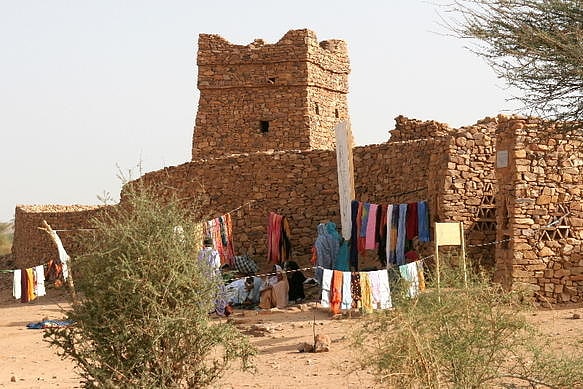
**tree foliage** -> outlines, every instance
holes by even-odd
[[[247,339],[230,324],[211,320],[208,315],[214,308],[214,301],[218,289],[217,280],[209,276],[208,264],[197,261],[197,254],[202,238],[200,220],[193,220],[189,215],[201,213],[194,210],[188,213],[175,202],[164,203],[146,191],[129,190],[125,194],[124,203],[93,222],[94,234],[83,241],[87,254],[75,259],[72,267],[81,299],[66,315],[75,325],[48,331],[47,336],[52,344],[59,347],[60,353],[76,362],[86,387],[153,388],[205,387],[220,377],[232,361],[239,360],[246,369],[254,352]]]
[[[515,97],[520,101],[534,114],[551,119],[579,121],[583,119],[583,1],[579,0],[460,0],[447,7],[445,21],[457,37],[472,39],[471,50],[483,57],[501,78],[505,79],[509,86],[517,88],[521,95]]]

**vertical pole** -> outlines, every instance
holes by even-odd
[[[463,266],[464,278],[464,285],[466,289],[468,286],[466,258],[465,246],[464,229],[463,222],[459,222],[460,240],[462,255]]]
[[[341,234],[345,240],[349,240],[351,236],[351,201],[355,198],[354,179],[354,169],[352,147],[353,146],[350,122],[343,121],[335,126],[336,144],[336,153],[339,197],[342,233]]]
[[[441,302],[440,289],[440,271],[439,250],[439,246],[437,230],[437,226],[435,226],[436,235],[435,240],[435,262],[437,289],[438,298],[438,302]]]

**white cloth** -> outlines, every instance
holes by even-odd
[[[14,270],[13,277],[13,297],[16,299],[20,299],[22,295],[21,288],[21,274],[22,274],[20,269],[16,270]]]
[[[372,303],[373,309],[377,309],[379,308],[380,298],[380,283],[378,275],[378,271],[369,271],[368,274],[371,287]]]
[[[45,280],[44,275],[44,269],[43,265],[39,265],[35,267],[34,266],[35,282],[34,289],[36,296],[45,296],[46,294],[45,286],[44,284]]]
[[[57,233],[53,230],[51,233],[57,246],[60,262],[61,260],[62,268],[62,272],[64,280],[66,281],[68,277],[68,263],[70,258],[64,248],[61,240]]]
[[[341,309],[346,310],[352,309],[351,308],[352,304],[351,283],[351,272],[343,272],[342,298]]]
[[[322,286],[322,293],[321,304],[322,308],[330,308],[330,297],[331,285],[333,270],[329,269],[323,269]]]
[[[399,266],[399,270],[402,277],[408,284],[408,292],[410,298],[414,297],[418,294],[419,290],[419,283],[417,266],[416,262],[412,262],[407,264]]]
[[[379,270],[378,273],[379,284],[380,296],[380,309],[387,309],[392,307],[392,302],[389,283],[388,274],[387,270]]]

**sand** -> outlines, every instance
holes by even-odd
[[[349,336],[362,320],[358,317],[331,318],[327,312],[313,303],[294,307],[281,311],[235,311],[231,318],[234,324],[250,337],[251,341],[258,349],[259,353],[255,360],[256,372],[240,372],[235,365],[214,387],[219,388],[268,388],[309,387],[321,389],[342,388],[375,388],[374,378],[369,372],[359,369],[354,363],[356,356]],[[62,290],[49,290],[49,294],[30,303],[23,304],[13,300],[8,285],[3,281],[0,298],[0,388],[77,388],[81,387],[72,362],[59,357],[56,350],[43,341],[43,330],[26,329],[26,324],[47,319],[64,319],[63,310],[69,307],[67,297]],[[528,318],[553,340],[558,352],[570,352],[581,340],[583,332],[583,319],[573,319],[578,315],[583,316],[583,307],[571,306],[560,309],[533,310],[527,314]],[[301,353],[296,350],[299,343],[313,341],[314,327],[316,333],[328,335],[332,340],[330,352],[318,353]]]

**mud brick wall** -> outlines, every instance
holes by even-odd
[[[291,30],[275,44],[267,44],[259,38],[247,46],[234,45],[217,35],[200,34],[198,46],[198,85],[200,96],[193,140],[192,159],[270,150],[334,149],[333,129],[335,124],[348,117],[347,103],[349,64],[346,44],[338,40],[318,42],[315,33],[309,30]]]
[[[39,229],[44,219],[54,230],[66,230],[57,232],[68,254],[73,256],[81,252],[76,236],[83,233],[82,229],[90,227],[90,220],[109,208],[105,206],[90,206],[76,205],[64,206],[60,205],[26,206],[16,206],[15,213],[15,227],[12,251],[17,268],[26,268],[46,263],[51,259],[58,259],[57,247],[46,232]]]
[[[583,301],[583,204],[581,200],[583,191],[583,131],[579,129],[557,127],[537,118],[509,117],[501,116],[497,136],[498,147],[497,152],[498,160],[496,174],[500,189],[497,199],[499,232],[498,239],[511,238],[506,246],[499,246],[496,251],[497,265],[497,279],[507,287],[512,288],[525,287],[532,291],[538,301],[546,303],[566,303]]]

